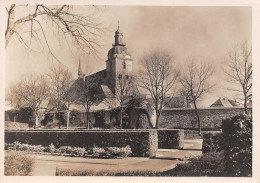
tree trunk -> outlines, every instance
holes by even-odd
[[[122,115],[123,111],[121,107],[120,112],[120,129],[124,128],[122,127],[123,121],[123,116]]]
[[[87,123],[87,129],[89,129],[89,111],[88,109],[86,113],[87,117],[86,115]]]
[[[246,94],[243,96],[245,97],[244,104],[244,108],[245,114],[248,114],[247,105],[247,101],[248,103]]]
[[[156,111],[156,124],[155,128],[158,129],[159,129],[159,123],[160,117],[160,113]]]
[[[70,111],[68,109],[67,114],[67,130],[69,127],[69,121],[70,115]]]
[[[201,124],[200,119],[197,108],[196,102],[194,100],[195,113],[197,117],[198,126],[198,130],[200,136],[201,134]]]

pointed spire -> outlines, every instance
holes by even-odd
[[[78,78],[82,78],[82,74],[83,75],[80,63],[80,59],[79,57],[79,61],[78,72]]]
[[[118,32],[119,30],[119,19],[118,21]]]

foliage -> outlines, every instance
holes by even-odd
[[[34,159],[26,154],[22,152],[20,152],[12,151],[5,155],[4,170],[4,172],[6,176],[25,176],[30,175],[33,169],[34,163]]]
[[[224,166],[224,153],[222,152],[210,152],[212,153],[203,154],[202,156],[198,157],[191,158],[188,162],[182,164],[178,164],[175,168],[168,171],[162,173],[161,175],[164,176],[223,176]]]
[[[61,155],[65,155],[63,154],[69,155],[75,157],[84,157],[88,155],[95,158],[111,158],[124,157],[128,157],[132,155],[132,152],[130,146],[122,147],[121,148],[115,147],[98,148],[96,147],[90,148],[89,152],[88,150],[87,152],[85,148],[78,147],[64,146],[57,148],[52,144],[51,144],[46,147],[44,147],[40,145],[35,145],[23,144],[19,142],[15,142],[10,144],[5,143],[5,150],[13,150],[31,152],[41,153],[46,152],[53,154],[55,153]]]
[[[217,152],[221,151],[222,150],[224,149],[221,146],[222,141],[223,143],[223,137],[222,133],[218,133],[214,135],[212,134],[214,133],[205,133],[204,135],[203,133],[203,138],[202,153]]]
[[[81,170],[63,169],[56,169],[56,176],[156,176],[158,173],[154,171],[123,171],[119,170],[113,171],[109,171],[103,170],[103,171],[85,170]]]
[[[122,148],[117,147],[113,147],[99,148],[95,147],[90,150],[90,153],[92,157],[99,158],[108,158],[123,157],[127,157],[131,156],[132,152],[130,146],[125,146],[127,147],[120,147]]]
[[[230,118],[225,120],[224,119],[222,124],[223,132],[223,137],[224,139],[223,148],[225,152],[225,168],[227,172],[231,175],[236,176],[252,176],[252,119],[251,117],[247,115],[242,114]]]
[[[252,176],[252,117],[242,114],[223,120],[222,125],[222,133],[214,135],[210,134],[205,134],[203,137],[203,153],[205,153],[224,150],[224,162],[225,172],[227,172],[227,176]]]

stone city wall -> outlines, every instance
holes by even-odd
[[[198,128],[197,119],[195,114],[194,109],[172,109],[168,108],[163,110],[160,120],[160,124],[159,127],[162,128],[169,128],[167,129],[176,128],[186,129],[193,128]],[[222,120],[223,119],[239,114],[243,113],[243,108],[241,107],[234,107],[232,108],[206,108],[198,109],[199,114],[201,122],[201,128],[208,129],[217,129],[221,128]],[[252,108],[249,108],[249,110],[252,114]]]

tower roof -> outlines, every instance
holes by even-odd
[[[80,58],[79,61],[78,72],[78,76],[80,79],[82,75],[83,77],[82,68],[81,70]]]

